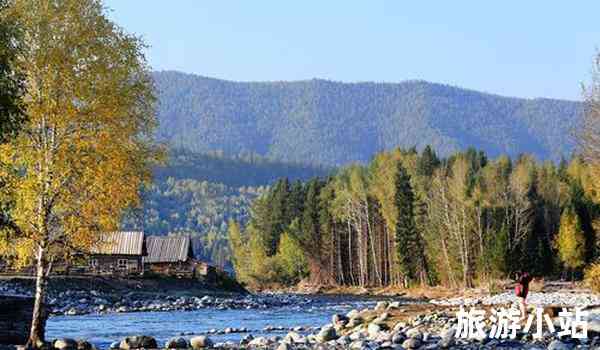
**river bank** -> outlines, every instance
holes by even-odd
[[[598,316],[600,312],[597,307],[586,305],[590,316],[587,339],[575,339],[545,330],[541,339],[534,339],[532,332],[519,331],[514,339],[495,339],[489,336],[492,324],[488,319],[484,327],[486,335],[469,339],[460,338],[456,332],[458,306],[439,305],[430,303],[403,303],[395,301],[324,300],[315,297],[308,306],[286,306],[264,310],[211,310],[171,313],[138,313],[114,315],[58,317],[49,320],[49,338],[71,336],[85,339],[101,349],[134,348],[138,346],[162,348],[175,348],[280,349],[436,349],[440,348],[461,349],[593,349],[600,345],[600,324]],[[553,315],[552,321],[559,331],[560,320]],[[86,327],[89,333],[81,332]]]
[[[149,294],[145,291],[119,293],[108,295],[119,300],[114,304],[103,294],[110,291],[100,288],[98,298],[108,301],[106,310],[89,309],[88,313],[74,315],[63,310],[72,303],[84,303],[80,298],[92,299],[94,290],[62,291],[61,309],[48,320],[48,339],[68,338],[73,339],[84,339],[92,346],[102,350],[112,348],[133,348],[144,339],[157,347],[181,347],[201,349],[200,344],[212,347],[237,349],[241,348],[298,349],[434,349],[441,348],[464,349],[518,349],[594,349],[599,345],[600,323],[600,296],[565,283],[547,283],[546,287],[530,293],[529,305],[550,308],[578,306],[590,312],[589,338],[580,340],[563,337],[546,331],[541,339],[533,339],[531,333],[518,332],[515,339],[494,339],[488,336],[474,339],[461,339],[455,333],[457,322],[457,312],[461,306],[471,308],[509,307],[517,302],[512,291],[503,291],[493,294],[479,290],[470,290],[462,295],[429,293],[431,298],[417,293],[417,297],[399,296],[397,292],[377,295],[288,294],[274,293],[253,295],[238,293],[215,296],[190,294],[202,291],[189,291],[175,290],[163,295],[164,299],[158,297],[162,291]],[[116,309],[124,298],[130,298],[128,312],[120,312]],[[554,313],[552,321],[559,330],[560,321]],[[0,290],[6,291],[9,285],[0,282]],[[58,344],[77,344],[70,339]],[[488,321],[485,327],[487,335],[491,325]],[[12,293],[28,292],[12,288]],[[149,306],[139,300],[151,300]],[[125,338],[142,334],[143,338]],[[76,350],[76,348],[60,348],[60,350]],[[142,299],[138,299],[135,293],[140,293]],[[89,350],[79,346],[77,350]]]

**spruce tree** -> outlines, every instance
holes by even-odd
[[[398,163],[395,184],[396,191],[395,196],[395,204],[398,211],[396,227],[396,240],[398,268],[403,278],[405,287],[408,287],[410,281],[414,280],[416,276],[416,258],[424,252],[416,251],[421,248],[417,241],[417,236],[414,212],[414,196],[410,182],[410,177],[405,169],[399,161]]]
[[[284,232],[291,221],[288,215],[288,210],[290,190],[289,182],[287,178],[279,179],[270,192],[267,204],[269,211],[265,214],[269,215],[264,228],[263,236],[264,234],[263,242],[267,256],[272,256],[276,254],[281,234]]]
[[[429,177],[433,175],[434,170],[440,165],[440,161],[435,152],[429,144],[423,150],[420,156],[417,160],[416,171],[418,176],[425,176]]]

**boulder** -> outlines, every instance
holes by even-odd
[[[349,318],[343,315],[338,314],[334,314],[332,317],[332,324],[335,325],[339,325],[344,326],[348,323],[349,319]]]
[[[388,302],[384,301],[380,301],[379,303],[378,301],[375,307],[375,311],[384,311],[388,306],[389,305]]]
[[[331,325],[327,325],[323,327],[322,327],[316,337],[316,340],[321,343],[324,343],[338,338],[335,328]]]
[[[372,322],[377,323],[379,324],[383,323],[389,318],[389,314],[386,312],[385,312],[380,315]]]
[[[354,309],[350,311],[346,314],[346,317],[349,319],[356,317],[360,315],[360,312],[358,310]]]
[[[379,324],[375,323],[370,323],[367,329],[368,334],[370,338],[374,339],[378,337],[382,329],[381,328]]]
[[[166,349],[187,349],[189,348],[189,344],[186,338],[180,337],[170,338],[166,343],[165,346]]]
[[[422,340],[423,336],[421,332],[418,328],[413,328],[406,331],[406,336],[409,338],[415,338],[421,340]]]
[[[346,346],[350,344],[352,342],[349,336],[344,335],[344,336],[339,337],[336,341],[336,343],[342,345],[342,346]]]
[[[401,344],[406,340],[406,336],[402,333],[400,332],[396,332],[398,333],[394,333],[391,340],[393,344]]]
[[[131,336],[127,337],[120,342],[119,348],[123,350],[138,349],[144,348],[145,349],[154,349],[158,348],[157,342],[153,337],[140,335],[142,336]]]
[[[455,342],[456,328],[452,327],[442,333],[441,338],[438,344],[441,348],[448,348],[454,345]]]
[[[290,344],[285,342],[281,342],[277,348],[277,350],[292,350],[292,348]]]
[[[303,336],[297,333],[298,332],[291,331],[285,336],[283,342],[290,343],[288,344],[301,343],[307,343],[307,341],[306,337]]]
[[[387,308],[388,310],[395,309],[399,309],[401,305],[399,301],[394,301],[396,302],[390,302]]]
[[[77,340],[77,350],[94,350],[96,349],[94,345],[87,341],[83,340]]]
[[[252,334],[249,334],[245,336],[240,340],[240,345],[246,345],[255,338],[253,336]]]
[[[367,343],[366,342],[361,340],[358,340],[351,343],[349,348],[353,350],[366,350],[370,349]]]
[[[420,347],[421,345],[421,340],[417,338],[408,338],[410,339],[406,339],[402,344],[402,347],[406,349],[416,349]]]
[[[56,339],[53,343],[53,348],[59,350],[77,350],[78,346],[77,341],[73,339],[67,338],[59,338],[61,339]]]
[[[550,350],[570,350],[574,347],[570,344],[568,344],[563,342],[559,340],[554,340],[548,345],[547,349]]]
[[[267,338],[263,337],[257,337],[250,341],[248,344],[249,347],[265,347],[269,345],[269,341]]]
[[[360,316],[351,317],[346,326],[346,328],[352,328],[356,327],[361,324],[364,323],[364,319]]]
[[[201,349],[210,348],[212,347],[214,343],[213,342],[209,337],[205,336],[195,336],[190,339],[190,345],[194,350]]]

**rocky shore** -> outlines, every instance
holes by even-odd
[[[312,301],[308,298],[301,296],[278,294],[262,294],[258,295],[246,294],[236,294],[220,297],[208,295],[188,296],[179,296],[174,293],[165,292],[131,291],[82,289],[80,290],[50,291],[47,300],[48,310],[51,316],[56,315],[63,315],[72,316],[76,315],[139,312],[179,311],[188,311],[212,308],[220,310],[233,309],[263,309],[288,305],[306,305]],[[32,296],[32,290],[15,283],[5,282],[0,284],[0,294],[9,295]]]
[[[584,307],[595,305],[600,305],[600,295],[587,292],[580,292],[562,290],[553,292],[530,292],[527,298],[527,303],[531,305],[537,305],[541,306],[550,305],[564,305]],[[493,295],[486,295],[475,297],[460,297],[441,299],[433,299],[428,302],[433,304],[447,306],[457,306],[462,305],[466,306],[483,305],[505,305],[517,302],[514,292],[510,291]]]
[[[457,321],[455,310],[448,308],[435,309],[413,315],[399,302],[379,302],[373,309],[353,310],[345,314],[333,314],[330,323],[314,328],[302,328],[290,329],[284,336],[254,336],[251,330],[237,329],[212,330],[206,334],[189,336],[178,334],[161,345],[152,336],[133,336],[118,340],[110,345],[110,349],[153,349],[157,348],[174,349],[191,349],[196,350],[216,348],[221,349],[266,349],[281,350],[304,349],[353,349],[357,350],[380,349],[540,349],[562,350],[583,349],[600,349],[600,324],[595,320],[589,323],[587,339],[574,339],[569,336],[560,337],[556,333],[544,332],[541,339],[534,339],[532,333],[517,332],[516,339],[494,339],[489,337],[490,323],[485,324],[486,336],[469,339],[459,338],[456,333]],[[53,347],[57,350],[91,350],[94,346],[86,342],[69,339],[58,339],[53,342]],[[246,333],[239,342],[216,342],[211,338],[211,334],[221,334],[231,332]],[[554,317],[553,321],[558,327],[559,320]]]

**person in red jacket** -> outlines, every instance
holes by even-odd
[[[521,271],[517,273],[517,278],[516,282],[515,291],[516,296],[521,300],[519,305],[521,313],[521,318],[524,319],[526,318],[526,300],[529,290],[529,283],[531,282],[532,278],[529,273]]]

